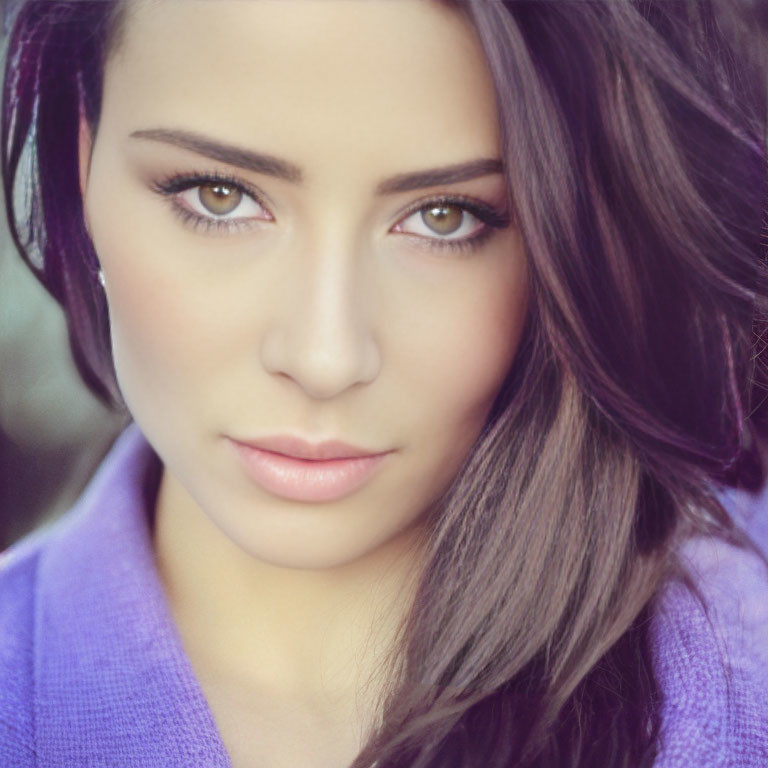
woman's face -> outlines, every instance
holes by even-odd
[[[132,3],[121,43],[107,65],[102,116],[88,165],[89,136],[81,132],[81,172],[88,225],[105,274],[116,370],[123,396],[135,420],[166,465],[164,481],[242,549],[265,562],[301,568],[338,566],[402,540],[454,476],[478,436],[513,359],[526,313],[526,266],[519,232],[504,223],[508,208],[493,87],[475,31],[456,12],[432,1],[328,0],[165,0]],[[266,441],[287,435],[311,444],[334,439],[382,456],[376,460],[303,463],[255,450],[252,470],[231,440],[260,442],[263,447],[296,454],[296,445]]]

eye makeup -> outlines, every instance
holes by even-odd
[[[464,251],[477,249],[491,237],[495,231],[507,228],[510,224],[510,217],[487,203],[464,195],[455,194],[449,195],[445,194],[430,197],[416,202],[409,206],[399,219],[397,226],[412,215],[418,212],[448,206],[455,207],[479,220],[484,225],[477,232],[471,235],[458,238],[445,238],[420,235],[404,231],[400,232],[413,240],[421,247]]]
[[[192,172],[175,174],[152,183],[151,188],[169,202],[172,212],[180,218],[184,225],[196,231],[226,235],[244,231],[274,220],[261,194],[250,185],[235,177],[219,172]],[[392,228],[393,233],[407,236],[417,247],[432,250],[470,251],[478,249],[498,230],[508,228],[511,217],[485,202],[461,194],[441,194],[425,198],[412,204],[400,215],[394,227],[398,227],[415,213],[443,207],[454,207],[478,220],[483,225],[471,235],[455,238],[425,235]],[[191,209],[188,204],[181,201],[180,195],[190,189],[205,187],[224,186],[253,201],[268,215],[264,218],[227,216],[205,215]]]
[[[268,207],[258,192],[252,187],[241,180],[223,173],[193,172],[176,174],[152,183],[151,188],[169,202],[172,212],[178,216],[184,224],[194,230],[215,234],[229,234],[250,229],[256,222],[273,221]],[[259,219],[240,217],[217,216],[213,213],[209,216],[198,213],[180,201],[179,197],[183,192],[199,187],[225,186],[249,198],[262,208],[268,215],[268,219]]]

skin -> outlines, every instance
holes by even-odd
[[[428,248],[429,238],[454,237],[430,229],[408,206],[446,194],[463,194],[505,212],[509,195],[502,173],[381,196],[375,190],[382,178],[501,155],[493,86],[474,30],[458,13],[434,2],[237,0],[132,2],[123,38],[107,63],[102,117],[95,137],[81,124],[80,169],[87,224],[105,273],[116,371],[128,409],[164,463],[153,532],[158,568],[185,646],[235,765],[341,766],[351,761],[361,745],[377,691],[376,670],[410,601],[419,563],[418,537],[427,511],[452,480],[483,427],[519,343],[527,306],[527,271],[520,234],[511,226],[497,230],[475,250]],[[341,500],[315,503],[287,501],[265,491],[246,475],[223,435],[251,438],[277,434],[297,435],[311,441],[336,438],[369,449],[392,452],[369,483]],[[233,230],[194,229],[174,212],[173,204],[200,209],[200,188],[164,197],[154,187],[175,173],[227,173],[264,198],[264,208],[246,198],[230,215],[243,225]],[[303,170],[300,184],[229,165],[164,142],[130,135],[152,129],[182,130],[284,159]],[[482,228],[480,221],[453,208],[464,236]]]

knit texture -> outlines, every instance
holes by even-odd
[[[682,582],[669,584],[658,601],[652,629],[652,646],[656,667],[655,671],[666,700],[662,712],[662,752],[655,764],[658,768],[690,768],[694,766],[725,768],[768,768],[768,578],[765,565],[760,558],[719,540],[701,538],[689,541],[681,553],[684,564],[700,594],[701,603]],[[768,551],[768,491],[754,497],[728,490],[719,497],[734,520],[749,533],[762,552]]]
[[[223,768],[232,764],[173,620],[154,557],[150,513],[143,490],[146,477],[160,462],[135,424],[130,426],[119,438],[76,505],[52,525],[32,533],[0,555],[0,767],[5,768],[192,768]],[[655,669],[664,693],[662,747],[656,768],[766,768],[768,761],[768,577],[760,559],[716,541],[693,541],[684,551],[704,600],[706,611],[683,584],[669,584],[657,605],[652,631]],[[724,494],[727,507],[765,546],[768,542],[768,494],[755,498]]]

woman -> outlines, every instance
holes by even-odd
[[[9,220],[22,256],[66,311],[75,359],[90,389],[134,418],[79,503],[53,530],[15,544],[0,576],[3,618],[0,753],[11,765],[401,766],[405,767],[763,765],[768,758],[760,605],[768,594],[764,558],[749,536],[761,522],[746,506],[763,485],[764,381],[761,336],[767,293],[760,231],[765,199],[765,80],[757,19],[730,3],[325,2],[30,2],[22,3],[11,34],[3,104],[3,169]]]

